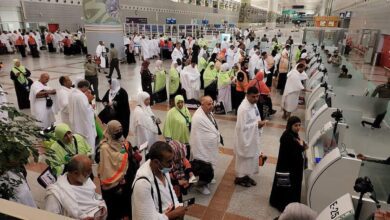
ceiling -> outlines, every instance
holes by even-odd
[[[279,5],[278,9],[280,11],[284,9],[292,9],[293,4],[294,5],[303,5],[306,7],[303,9],[298,10],[296,11],[302,12],[311,13],[309,12],[315,13],[320,6],[323,0],[277,0]],[[253,6],[265,9],[269,8],[268,7],[268,0],[251,0],[251,2]]]

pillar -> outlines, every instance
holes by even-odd
[[[276,25],[276,18],[275,14],[276,14],[278,10],[278,6],[279,0],[268,0],[267,20],[267,26],[275,27]]]
[[[118,55],[120,59],[125,57],[123,46],[123,38],[124,34],[123,31],[124,27],[120,20],[119,14],[120,10],[119,4],[119,0],[83,0],[83,9],[85,24],[85,31],[87,39],[87,43],[88,53],[95,54],[96,48],[99,41],[103,41],[106,47],[109,48],[111,43],[115,43],[115,47],[118,51]]]

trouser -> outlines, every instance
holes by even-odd
[[[22,57],[26,57],[25,46],[23,45],[17,45],[17,47]]]
[[[384,118],[387,112],[386,110],[385,112],[377,115],[373,123],[368,122],[366,121],[362,121],[362,123],[371,125],[374,128],[380,128],[380,125]]]
[[[114,188],[106,190],[102,189],[102,196],[105,202],[106,202],[108,215],[106,220],[120,220],[124,217],[132,213],[129,209],[129,206],[131,210],[130,194],[124,185],[118,185],[114,187]]]
[[[85,78],[91,85],[91,86],[93,89],[96,100],[100,100],[98,86],[98,77],[96,76],[85,76]]]
[[[119,60],[116,58],[115,58],[111,60],[110,64],[110,68],[109,77],[111,77],[114,69],[114,67],[118,75],[118,78],[122,78],[121,77],[119,66]]]

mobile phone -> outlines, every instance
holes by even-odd
[[[186,207],[190,206],[191,205],[195,204],[195,198],[194,197],[183,201],[183,206]]]

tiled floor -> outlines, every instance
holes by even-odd
[[[266,126],[262,135],[260,150],[269,157],[265,166],[260,168],[260,173],[254,177],[258,183],[256,187],[245,188],[234,185],[234,154],[232,149],[233,145],[234,129],[236,117],[232,115],[216,116],[218,123],[225,141],[226,146],[220,148],[220,152],[217,167],[215,171],[217,183],[211,186],[211,196],[204,196],[192,191],[187,197],[196,196],[196,204],[189,209],[186,219],[223,219],[227,220],[252,219],[272,219],[279,215],[277,210],[269,206],[268,201],[273,179],[279,148],[279,139],[286,125],[285,120],[281,119],[280,102],[281,96],[273,90],[272,97],[275,107],[278,111]],[[41,73],[48,72],[51,78],[49,85],[55,88],[59,87],[58,78],[63,75],[70,76],[72,80],[83,76],[83,66],[84,58],[80,56],[65,57],[61,54],[50,54],[43,52],[40,59],[34,59],[30,57],[21,59],[23,64],[32,71],[32,79],[36,81]],[[141,90],[139,69],[141,64],[132,65],[122,64],[120,67],[122,74],[121,86],[129,92],[130,102],[133,109],[136,95]],[[19,58],[19,55],[2,55],[0,59],[6,66],[0,73],[0,83],[7,92],[9,102],[16,103],[16,97],[12,82],[9,78],[9,72],[14,58]],[[39,173],[46,167],[42,164],[31,164],[27,165],[28,173],[28,181],[39,207],[43,208],[44,196],[44,190],[37,184],[36,179]],[[352,55],[348,58],[365,73],[365,78],[376,81],[383,81],[384,74],[376,67],[372,68],[362,64],[361,58]],[[167,103],[153,105],[154,112],[163,120],[168,109]],[[105,74],[99,74],[99,90],[101,98],[109,87]],[[302,106],[293,114],[304,118],[304,107]],[[166,69],[170,67],[170,61],[163,61]],[[98,103],[96,113],[102,109],[102,105]],[[154,60],[149,68],[154,71]],[[134,139],[130,135],[129,140]],[[29,113],[29,110],[23,112]]]

